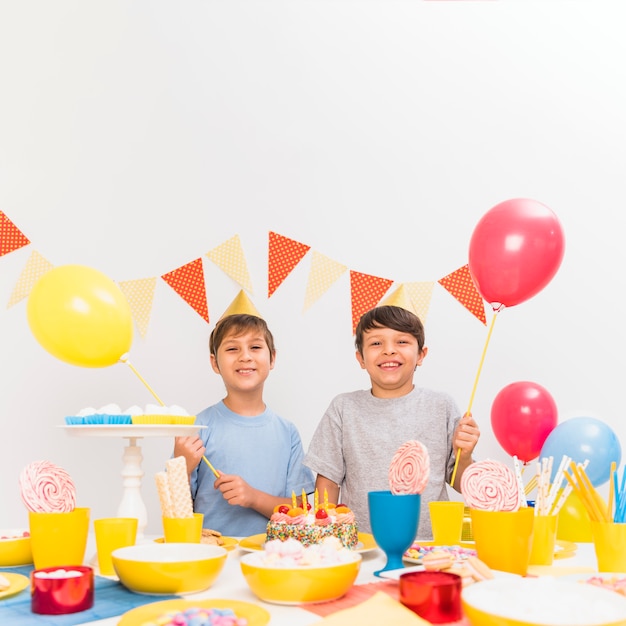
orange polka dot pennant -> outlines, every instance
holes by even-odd
[[[271,231],[269,231],[268,277],[268,298],[272,296],[275,291],[307,253],[311,247]]]
[[[393,283],[394,281],[350,270],[350,282],[352,314],[352,332],[354,333],[358,324],[360,317],[366,312],[377,305]]]
[[[29,240],[15,225],[1,210],[0,212],[0,256],[5,255],[26,245],[31,244]]]
[[[202,263],[202,259],[199,258],[160,277],[175,291],[207,322],[209,322],[209,318],[204,276]]]
[[[437,281],[469,311],[483,323],[486,325],[486,318],[484,305],[484,301],[475,286],[470,273],[468,264],[465,265]]]

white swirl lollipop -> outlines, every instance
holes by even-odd
[[[22,471],[19,478],[21,497],[28,510],[34,512],[70,512],[74,510],[76,503],[76,492],[74,482],[64,469],[48,461],[36,461],[26,466]]]
[[[491,511],[517,511],[522,503],[518,483],[514,471],[503,463],[493,460],[476,461],[466,468],[461,479],[461,492],[468,506],[477,509]]]
[[[403,444],[395,453],[390,464],[388,475],[390,489],[393,494],[421,494],[428,481],[430,472],[430,461],[427,448],[420,442],[416,440],[410,440]]]

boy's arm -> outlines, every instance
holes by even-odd
[[[455,431],[453,441],[453,450],[456,460],[457,450],[460,450],[455,480],[452,486],[457,492],[461,492],[460,486],[463,473],[466,468],[473,462],[472,453],[477,443],[480,436],[480,432],[477,424],[471,414],[466,414],[460,420]]]
[[[319,495],[320,502],[322,501],[326,492],[329,503],[338,504],[338,501],[340,489],[338,485],[333,481],[323,476],[318,474],[316,480],[315,487]]]

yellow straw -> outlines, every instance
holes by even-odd
[[[212,472],[215,476],[217,478],[221,477],[220,476],[219,472],[215,469],[206,457],[207,456],[203,456],[202,458],[209,467]]]
[[[147,388],[152,394],[161,406],[165,406],[164,402],[163,402],[140,374],[130,362],[128,359],[128,355],[125,354],[120,357],[120,361],[128,365],[130,368]]]
[[[474,382],[466,415],[470,414],[478,382],[484,361],[487,349],[493,330],[497,313],[499,311],[495,311],[492,317],[492,319],[483,350]],[[457,448],[455,463],[450,484],[453,485],[456,477],[460,455],[460,448]]]
[[[614,517],[612,511],[613,507],[614,493],[614,475],[616,471],[616,462],[612,460],[610,468],[609,493],[608,504],[608,511],[609,521],[613,521]]]

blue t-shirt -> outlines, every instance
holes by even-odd
[[[293,491],[299,496],[304,488],[306,494],[314,491],[314,474],[302,464],[304,453],[300,436],[295,426],[268,409],[258,416],[244,417],[231,411],[221,401],[197,414],[196,424],[205,425],[209,428],[199,430],[199,434],[206,448],[205,456],[219,472],[241,476],[250,486],[272,495],[284,497],[290,502]],[[214,488],[215,477],[206,463],[202,461],[191,475],[191,489],[195,511],[204,514],[204,526],[217,530],[227,536],[248,536],[265,532],[268,519],[253,509],[228,504],[219,490]]]

